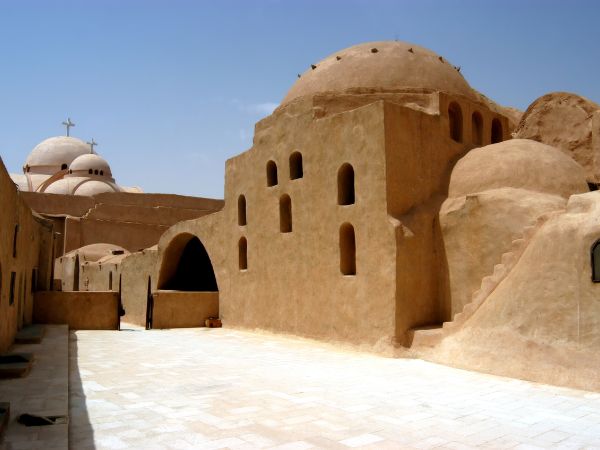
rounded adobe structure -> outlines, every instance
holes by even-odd
[[[572,159],[565,155],[558,149],[535,141],[523,139],[513,139],[472,150],[457,163],[452,173],[449,188],[449,197],[458,197],[494,189],[510,187],[561,196],[567,198],[572,195],[589,191],[583,168]]]
[[[74,195],[83,196],[93,196],[98,194],[105,193],[119,192],[119,189],[115,187],[112,183],[107,182],[98,180],[90,180],[92,181],[87,181],[78,186],[73,193]]]
[[[476,94],[458,70],[442,57],[428,49],[408,43],[395,41],[380,41],[361,44],[344,49],[329,56],[313,66],[300,77],[288,92],[282,103],[286,103],[296,98],[323,92],[345,92],[355,89],[371,89],[375,91],[396,91],[406,89],[422,89],[432,91],[441,91],[465,96],[476,100]]]
[[[35,168],[58,168],[58,171],[64,166],[68,167],[76,158],[90,152],[89,146],[83,140],[68,136],[58,136],[56,137],[48,138],[37,145],[28,156],[25,164],[32,172],[36,172]]]
[[[112,177],[112,175],[110,167],[106,160],[96,154],[87,153],[89,154],[82,155],[78,157],[71,163],[70,168],[73,174],[90,174],[101,175],[107,177]]]

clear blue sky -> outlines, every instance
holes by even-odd
[[[500,1],[473,0],[403,1],[364,0],[276,1],[90,0],[68,1],[46,0],[0,0],[0,153],[10,172],[19,172],[29,151],[43,139],[64,133],[61,123],[69,115],[77,124],[72,134],[86,140],[93,138],[100,144],[96,150],[109,161],[118,183],[141,186],[145,191],[223,197],[224,160],[250,148],[254,123],[278,104],[301,71],[336,50],[366,41],[399,39],[428,47],[462,68],[462,72],[473,87],[501,104],[524,109],[537,97],[556,90],[572,91],[600,103],[600,0],[534,0]]]

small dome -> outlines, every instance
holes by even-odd
[[[87,153],[76,158],[71,164],[69,168],[72,173],[78,176],[83,176],[84,174],[104,176],[110,178],[112,175],[110,167],[106,160],[96,154]]]
[[[74,195],[83,196],[93,196],[98,194],[105,193],[119,192],[119,189],[112,183],[107,182],[98,180],[91,180],[83,183],[78,186],[73,193]]]
[[[355,89],[372,89],[376,91],[394,91],[406,89],[423,89],[433,91],[441,91],[476,99],[475,93],[457,69],[446,60],[432,51],[412,44],[395,41],[381,41],[361,44],[336,52],[313,66],[302,75],[291,88],[282,102],[285,103],[302,96],[326,92],[343,92]]]
[[[80,260],[90,262],[96,262],[108,256],[112,256],[115,254],[123,254],[127,255],[130,253],[125,249],[118,245],[107,243],[96,243],[78,248],[67,253],[62,257],[74,257],[77,253],[80,257]]]
[[[52,183],[46,187],[43,193],[55,194],[66,195],[71,195],[76,185],[84,180],[83,178],[62,178]]]
[[[30,167],[30,171],[36,171],[36,168],[52,168],[52,173],[61,169],[63,166],[68,167],[74,159],[89,152],[89,146],[83,141],[74,137],[64,136],[60,136],[47,139],[43,141],[34,148],[27,158],[25,165]]]
[[[555,148],[535,141],[523,139],[513,139],[472,150],[457,163],[452,173],[449,189],[449,197],[458,197],[494,189],[508,187],[525,189],[569,198],[570,195],[587,192],[588,188],[583,168],[573,160]]]

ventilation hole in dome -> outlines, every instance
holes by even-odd
[[[377,53],[378,51],[378,49],[376,48],[372,48],[371,51],[371,53]]]
[[[63,163],[61,166],[61,170],[66,170],[68,166],[66,163]]]
[[[336,60],[338,60],[338,61],[342,59],[342,57],[340,56],[336,56]]]
[[[414,51],[412,47],[408,49],[408,52],[413,53],[414,53]]]
[[[314,70],[318,67],[316,65],[312,64],[311,65],[312,70]]]
[[[444,61],[444,60],[442,56],[440,56],[438,57],[439,61],[443,63]]]

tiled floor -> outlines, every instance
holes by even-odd
[[[11,421],[4,437],[0,443],[0,450],[30,450],[39,449],[50,450],[66,449],[68,445],[68,425],[64,424],[44,427],[26,427],[16,422],[18,415],[25,413],[39,415],[68,416],[68,327],[64,325],[47,325],[45,335],[40,344],[14,345],[10,352],[28,352],[34,354],[34,362],[30,373],[22,378],[0,380],[0,401],[9,401],[11,405]]]
[[[389,359],[373,355],[341,351],[317,343],[221,329],[189,329],[162,331],[82,331],[71,334],[71,409],[70,448],[76,449],[174,448],[178,449],[257,448],[302,449],[315,448],[452,448],[600,448],[600,394],[553,387],[458,370],[417,360]]]

